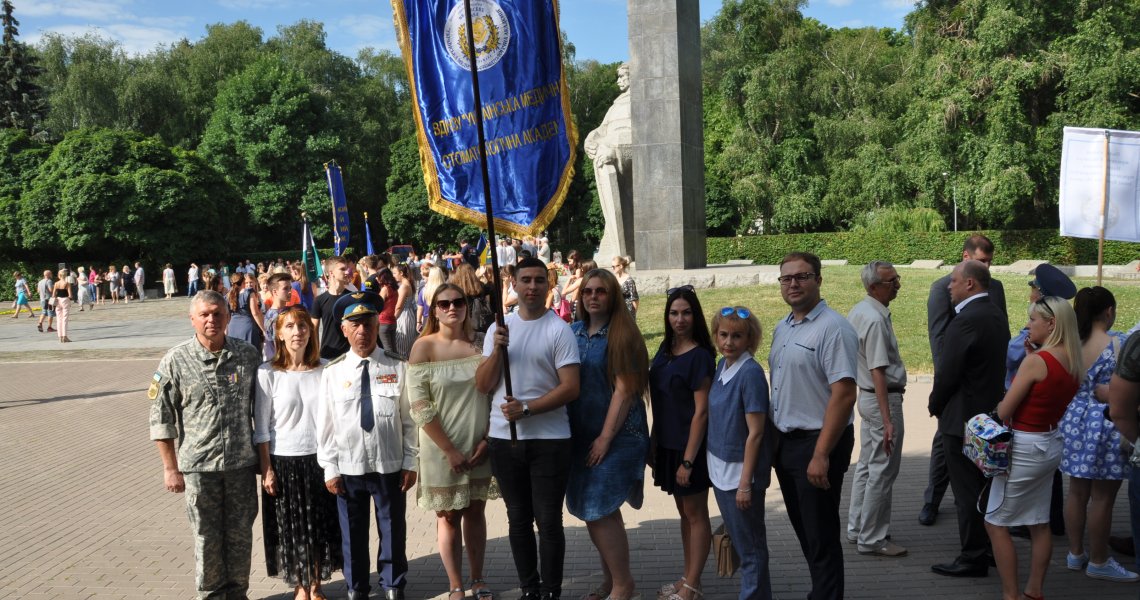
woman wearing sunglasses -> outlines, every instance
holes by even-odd
[[[287,307],[278,314],[271,333],[274,339],[275,354],[271,361],[262,364],[258,371],[254,411],[254,443],[258,449],[263,487],[262,518],[267,573],[272,577],[280,577],[294,586],[294,599],[318,600],[325,598],[321,590],[321,581],[330,579],[332,572],[344,567],[336,498],[325,489],[324,473],[317,460],[315,415],[323,366],[310,315],[302,306]]]
[[[577,400],[568,405],[572,451],[566,502],[569,513],[586,522],[592,540],[600,555],[603,573],[603,583],[588,596],[586,600],[629,600],[638,597],[630,569],[628,543],[620,508],[627,500],[634,509],[640,508],[643,500],[644,463],[649,444],[646,410],[643,399],[648,387],[648,357],[644,340],[623,300],[620,285],[612,272],[595,268],[584,275],[578,295],[577,314],[581,320],[572,324],[580,355],[580,392]]]
[[[474,383],[476,370],[482,358],[481,350],[473,342],[473,327],[465,291],[452,283],[443,283],[434,289],[424,330],[412,347],[407,372],[407,386],[412,417],[421,428],[419,441],[417,502],[422,509],[435,511],[437,518],[437,542],[449,583],[448,600],[459,600],[464,597],[462,570],[462,549],[466,546],[471,574],[471,593],[480,599],[494,598],[482,577],[486,540],[485,504],[490,491],[491,473],[486,439],[491,398],[478,392]]]
[[[707,503],[710,484],[707,466],[705,442],[708,422],[708,397],[715,365],[715,352],[701,305],[691,285],[669,290],[665,308],[665,337],[650,367],[650,387],[653,413],[652,454],[654,484],[673,497],[680,517],[682,547],[684,558],[684,573],[677,582],[668,582],[660,588],[658,596],[670,600],[693,600],[701,595],[701,575],[711,546],[711,530]]]
[[[1009,425],[1013,433],[1009,473],[994,477],[985,516],[985,524],[1001,579],[1003,600],[1040,600],[1043,596],[1043,584],[1052,551],[1052,539],[1049,525],[1052,476],[1062,460],[1063,438],[1058,425],[1085,376],[1077,319],[1071,305],[1061,297],[1047,296],[1030,305],[1029,313],[1027,354],[1003,399],[997,406],[997,416]],[[1026,525],[1031,535],[1030,566],[1028,580],[1023,592],[1019,592],[1018,562],[1009,527]]]

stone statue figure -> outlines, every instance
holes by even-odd
[[[596,184],[605,221],[604,233],[595,260],[604,265],[615,256],[634,256],[633,240],[632,149],[632,114],[630,100],[629,63],[623,63],[617,70],[617,82],[621,92],[607,112],[600,126],[587,135],[584,144],[585,153],[593,160]]]

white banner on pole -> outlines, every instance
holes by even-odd
[[[1140,200],[1138,196],[1138,181],[1140,177],[1140,132],[1070,127],[1064,127],[1060,180],[1060,231],[1062,236],[1099,239],[1102,221],[1105,225],[1105,239],[1140,243]],[[1107,132],[1108,138],[1108,179],[1107,202],[1102,203],[1105,173],[1105,136]],[[1107,220],[1103,220],[1102,205],[1107,206]]]

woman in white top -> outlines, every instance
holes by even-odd
[[[271,576],[279,576],[294,586],[295,599],[316,600],[325,598],[320,588],[321,581],[330,579],[332,572],[344,566],[335,496],[325,490],[323,471],[316,460],[317,442],[315,416],[323,364],[319,356],[317,336],[313,334],[310,315],[301,305],[283,309],[276,320],[273,333],[277,351],[273,359],[259,367],[254,413],[254,440],[259,452],[263,492],[263,531],[267,572]]]

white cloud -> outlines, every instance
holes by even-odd
[[[850,6],[853,0],[826,0],[826,3],[831,6],[839,7],[843,7]]]
[[[67,37],[79,37],[90,34],[103,38],[117,41],[125,53],[132,55],[143,55],[153,51],[158,45],[168,45],[186,36],[184,32],[158,27],[149,27],[125,23],[116,23],[97,26],[91,25],[61,25],[45,28],[29,36],[28,41],[34,45],[40,42],[46,34],[57,34]]]
[[[75,0],[55,2],[45,1],[29,2],[27,6],[20,6],[24,2],[17,0],[14,5],[18,17],[26,16],[37,17],[64,17],[100,21],[118,20],[129,16],[123,6],[128,2],[111,0]]]
[[[373,15],[355,15],[342,18],[338,22],[338,27],[355,37],[365,41],[373,42],[382,38],[391,38],[395,35],[392,19]]]

